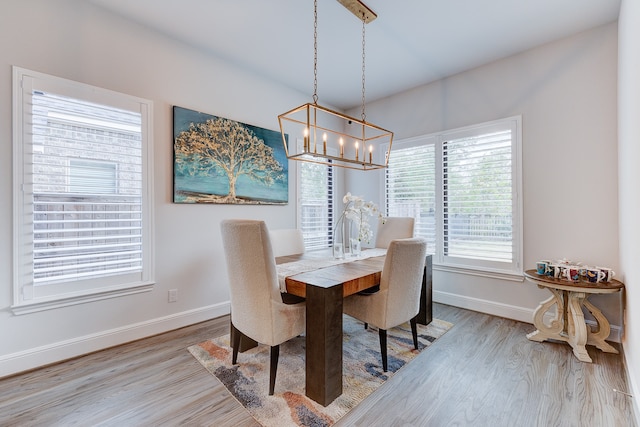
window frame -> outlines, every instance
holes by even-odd
[[[435,248],[428,248],[433,254],[434,269],[440,270],[516,281],[520,282],[522,278],[523,244],[522,159],[522,115],[510,117],[463,127],[404,139],[393,142],[392,154],[394,149],[408,148],[426,144],[433,144],[435,148],[435,191],[436,195],[435,218]],[[482,260],[474,260],[470,258],[446,256],[444,252],[444,213],[443,168],[443,143],[452,139],[484,134],[486,129],[511,128],[511,153],[512,203],[512,263],[499,263]],[[387,195],[387,174],[381,174],[385,214],[388,214]]]
[[[152,120],[153,106],[152,101],[14,66],[13,71],[13,267],[13,304],[11,308],[14,314],[18,315],[137,293],[151,291],[155,282],[154,250],[153,179]],[[31,98],[34,90],[53,93],[101,105],[139,112],[141,116],[142,180],[142,241],[143,261],[141,270],[135,279],[128,278],[122,283],[122,275],[109,276],[104,279],[81,280],[74,282],[64,282],[55,288],[45,289],[50,285],[34,286],[33,273],[33,256],[28,249],[32,245],[34,232],[30,223],[33,219],[32,212],[33,200],[26,194],[30,186],[25,176],[31,172],[32,158],[28,150],[32,146],[31,129]]]

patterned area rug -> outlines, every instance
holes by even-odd
[[[269,359],[269,346],[261,345],[238,355],[238,365],[231,365],[231,350],[228,335],[206,341],[188,348],[192,355],[212,374],[222,382],[233,395],[262,426],[330,426],[360,402],[452,327],[451,323],[435,319],[427,326],[418,325],[419,350],[414,350],[409,323],[388,331],[388,373],[382,371],[377,328],[364,329],[363,324],[345,315],[343,327],[343,393],[326,408],[305,396],[305,340],[303,336],[295,338],[281,345],[274,395],[268,397]]]

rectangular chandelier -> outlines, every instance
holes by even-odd
[[[278,116],[280,128],[287,157],[296,160],[360,170],[370,170],[383,168],[387,166],[394,133],[380,127],[321,106],[316,103],[307,103]]]

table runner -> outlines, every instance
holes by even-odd
[[[285,279],[287,277],[302,273],[341,264],[369,258],[382,256],[386,255],[386,249],[378,248],[363,250],[359,257],[348,257],[341,259],[336,259],[332,257],[313,259],[306,259],[277,265],[279,284],[281,292],[286,292],[286,284]]]

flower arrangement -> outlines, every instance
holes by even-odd
[[[353,196],[349,191],[343,198],[343,202],[345,206],[341,216],[338,221],[345,218],[351,221],[358,231],[357,241],[369,243],[373,236],[373,234],[367,218],[375,216],[384,220],[383,216],[380,212],[376,204],[370,201],[366,203],[361,196]]]

